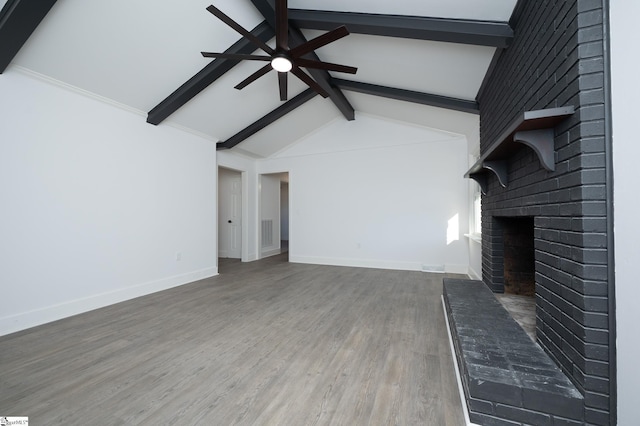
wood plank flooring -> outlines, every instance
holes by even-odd
[[[464,424],[440,299],[442,275],[358,268],[288,264],[286,254],[251,263],[220,259],[220,276],[150,295],[0,338],[0,416],[28,416],[32,425],[183,425],[417,425],[458,426]]]

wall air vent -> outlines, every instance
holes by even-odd
[[[271,219],[261,220],[261,247],[264,248],[273,246],[273,220]]]

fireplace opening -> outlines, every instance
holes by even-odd
[[[535,296],[535,257],[534,234],[534,217],[508,217],[499,219],[503,232],[503,264],[504,294],[497,295],[499,300],[534,341],[536,337],[536,324],[535,311],[536,307]]]
[[[503,218],[504,269],[504,285],[505,293],[533,297],[535,297],[535,259],[534,236],[533,218],[527,217],[522,218]]]

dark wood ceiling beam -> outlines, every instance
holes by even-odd
[[[9,0],[4,6],[0,12],[0,74],[4,71],[56,2],[56,0],[41,0],[37,1],[21,0]]]
[[[355,119],[355,111],[340,89],[330,84],[332,78],[326,70],[312,69],[306,69],[315,81],[328,93],[331,100],[335,105],[339,109],[346,119],[350,121]],[[271,25],[275,28],[275,7],[267,0],[250,0],[257,9]],[[290,47],[298,46],[306,42],[307,40],[299,29],[291,24],[291,20],[289,20],[290,24],[289,29],[289,41]],[[305,59],[320,61],[320,58],[313,52],[304,56]]]
[[[470,20],[435,18],[415,16],[407,16],[344,12],[290,9],[289,18],[297,27],[305,29],[331,30],[344,24],[352,33],[437,41],[507,48],[514,36],[513,31],[507,22],[501,22]]]
[[[341,89],[398,100],[453,110],[468,113],[479,114],[479,107],[477,102],[432,94],[365,83],[333,78],[332,83]]]
[[[309,88],[285,103],[228,139],[225,141],[217,144],[217,149],[219,150],[232,148],[264,128],[281,118],[287,114],[315,97],[318,94],[314,90]]]
[[[354,109],[340,89],[331,84],[331,77],[327,70],[307,68],[306,70],[321,87],[329,94],[329,98],[340,111],[347,120],[351,121],[355,119],[355,111]],[[290,27],[290,40],[295,41],[295,45],[300,45],[306,42],[306,38],[302,35],[301,31],[296,28]],[[318,61],[322,60],[313,52],[303,56],[303,58]]]
[[[261,0],[251,0],[252,3],[265,19],[271,26],[274,30],[276,26],[275,7],[273,1]]]
[[[155,125],[159,124],[207,87],[214,82],[231,69],[238,64],[238,60],[220,59],[216,59],[211,62],[149,112],[147,122]],[[251,41],[243,37],[224,52],[226,53],[243,54],[250,54],[258,48]],[[250,32],[255,36],[265,42],[273,38],[275,34],[272,27],[267,21],[263,21]]]

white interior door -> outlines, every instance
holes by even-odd
[[[242,244],[242,182],[241,173],[220,169],[219,178],[219,251],[219,257],[237,258],[241,258]]]

